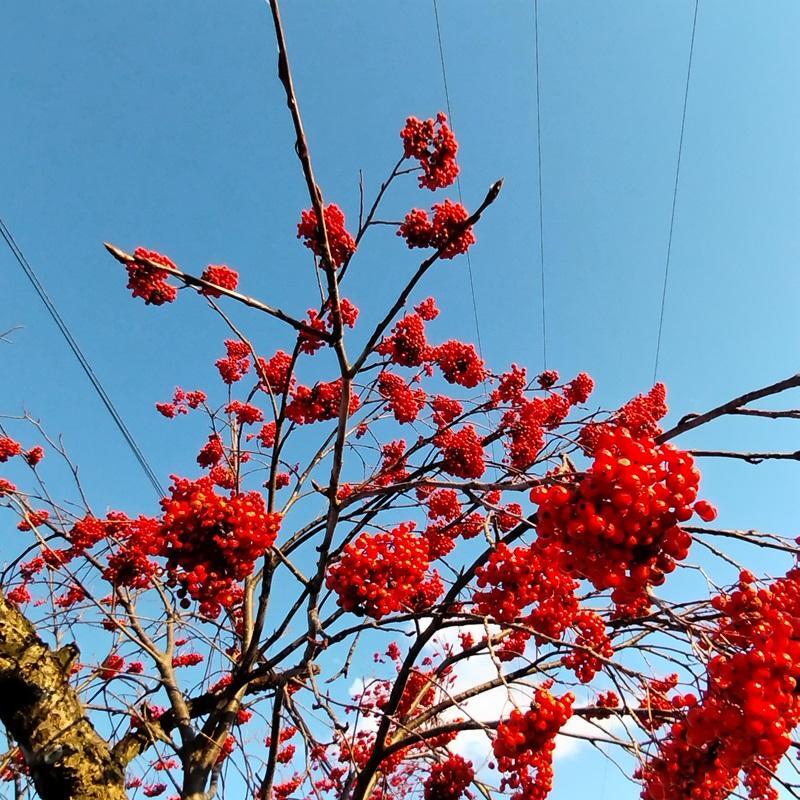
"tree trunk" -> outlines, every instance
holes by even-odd
[[[38,637],[32,623],[0,594],[0,720],[18,745],[30,770],[38,794],[44,800],[122,800],[126,797],[124,770],[112,757],[106,743],[97,733],[85,715],[79,698],[68,682],[69,665],[64,663],[63,653],[54,652]]]

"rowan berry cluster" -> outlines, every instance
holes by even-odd
[[[448,429],[438,433],[434,440],[442,455],[442,470],[449,474],[466,479],[478,479],[484,474],[486,467],[482,440],[473,425],[466,425],[456,431]]]
[[[800,696],[796,693],[800,674],[800,570],[795,569],[765,588],[756,588],[752,574],[741,573],[738,588],[729,595],[716,596],[711,603],[721,616],[713,640],[720,650],[708,663],[706,688],[698,703],[692,696],[687,715],[672,725],[667,739],[659,745],[658,755],[646,763],[638,775],[644,780],[643,800],[659,800],[687,796],[701,800],[722,800],[735,791],[741,772],[751,800],[777,800],[779,794],[771,784],[771,776],[792,742],[791,734],[800,721]]]
[[[493,749],[499,771],[505,773],[500,788],[515,790],[511,800],[544,800],[552,789],[552,761],[556,735],[571,716],[574,697],[570,692],[557,699],[547,689],[541,687],[536,689],[531,707],[526,713],[514,708],[508,718],[499,724],[493,744]]]
[[[134,260],[126,264],[128,279],[127,288],[131,290],[132,296],[142,298],[146,304],[160,305],[174,301],[177,297],[177,288],[168,282],[170,273],[153,265],[159,264],[176,270],[176,265],[168,257],[157,252],[138,247],[133,254]]]
[[[593,449],[594,461],[585,476],[574,486],[560,484],[534,487],[530,499],[539,506],[537,532],[543,541],[556,543],[561,552],[564,567],[568,572],[587,579],[599,590],[610,589],[619,613],[642,613],[649,607],[648,587],[661,585],[678,562],[686,558],[692,537],[678,526],[692,517],[700,476],[691,456],[669,444],[660,445],[647,435],[634,435],[626,428],[609,424],[599,431]]]
[[[201,275],[201,279],[216,286],[232,291],[237,288],[239,280],[239,273],[225,265],[208,265]],[[215,289],[208,287],[203,287],[199,289],[201,294],[215,298],[221,297],[222,293]]]
[[[236,421],[240,426],[247,425],[251,425],[263,421],[263,413],[259,408],[251,404],[242,402],[235,399],[225,407],[226,413],[235,417]]]
[[[390,533],[363,534],[345,547],[339,560],[329,568],[325,586],[337,593],[339,605],[345,610],[364,614],[377,619],[394,612],[415,607],[423,602],[428,608],[443,590],[440,579],[435,571],[428,576],[429,558],[428,545],[424,538],[413,532],[413,524],[407,523],[394,528]]]
[[[0,436],[0,462],[6,462],[10,458],[20,455],[22,452],[22,446],[16,441],[6,436]]]
[[[450,340],[434,348],[432,353],[433,359],[441,371],[447,382],[469,388],[473,388],[481,383],[487,375],[484,363],[473,346],[456,340]]]
[[[251,365],[250,359],[251,351],[249,345],[239,340],[227,340],[224,342],[227,353],[226,357],[217,360],[216,365],[222,379],[227,384],[231,384],[237,382],[242,379],[249,370]]]
[[[387,402],[386,409],[393,413],[396,420],[401,423],[409,423],[415,421],[424,407],[427,395],[423,389],[412,389],[402,377],[384,370],[379,376],[377,387],[380,394]]]
[[[293,361],[291,356],[282,350],[278,350],[270,359],[257,358],[258,375],[261,382],[260,386],[265,392],[280,395],[285,393],[293,387],[294,381],[292,374]]]
[[[498,405],[502,402],[508,402],[520,403],[524,398],[524,392],[527,386],[527,373],[525,368],[520,368],[516,364],[512,364],[511,369],[499,377],[498,387],[491,393],[491,401],[494,406]]]
[[[563,664],[574,672],[578,680],[583,683],[589,683],[602,668],[604,659],[609,659],[613,654],[613,648],[606,630],[606,623],[599,614],[591,610],[581,609],[572,620],[571,627],[576,631],[575,646],[562,660]]]
[[[461,403],[454,399],[443,395],[436,395],[431,402],[432,419],[439,429],[444,428],[451,424],[455,419],[463,413],[463,407]]]
[[[461,203],[446,199],[441,203],[433,204],[433,219],[423,209],[411,209],[398,229],[397,234],[405,239],[409,248],[433,248],[441,251],[440,259],[452,259],[457,255],[465,253],[475,243],[476,239],[472,226],[466,224],[469,218],[469,213]]]
[[[578,611],[578,602],[574,595],[579,583],[563,572],[553,555],[534,546],[520,546],[513,549],[501,542],[492,551],[485,565],[476,571],[478,590],[473,595],[476,613],[502,623],[519,622],[551,638],[560,638]],[[529,606],[535,606],[530,613],[524,613]]]
[[[458,145],[452,131],[447,124],[447,116],[440,112],[435,119],[420,120],[410,116],[400,134],[404,145],[404,154],[406,158],[416,158],[420,163],[422,174],[419,178],[419,187],[433,190],[449,186],[456,180],[459,170],[456,160]]]
[[[335,419],[339,416],[343,393],[343,383],[341,378],[331,382],[321,382],[311,387],[301,385],[292,391],[292,401],[286,406],[285,413],[288,419],[300,425]],[[359,397],[350,388],[349,415],[354,414],[360,404]]]
[[[391,335],[383,339],[376,348],[376,352],[389,358],[392,363],[402,366],[412,367],[419,366],[430,360],[432,350],[427,341],[423,317],[417,313],[411,313],[403,317],[394,325]]]
[[[179,594],[182,598],[182,605],[189,606],[188,596],[200,602],[200,612],[209,617],[217,617],[223,608],[230,608],[238,601],[240,593],[236,584],[253,572],[256,559],[263,555],[274,542],[280,526],[281,515],[267,512],[262,495],[253,492],[225,497],[216,493],[211,479],[206,476],[193,481],[174,476],[169,498],[162,499],[163,519],[161,533],[164,538],[161,555],[167,558],[167,574],[171,585],[180,584]]]
[[[447,759],[434,764],[424,786],[424,794],[425,800],[460,800],[475,777],[472,762],[467,760],[456,754],[450,754]]]
[[[190,653],[178,654],[172,657],[172,664],[173,668],[177,668],[196,665],[204,661],[204,657],[201,653],[191,652]]]
[[[40,446],[35,446],[27,451],[22,455],[29,466],[34,467],[38,465],[44,457],[45,453],[44,449]]]
[[[188,414],[189,410],[197,409],[201,405],[206,402],[207,398],[205,392],[198,390],[188,392],[177,386],[171,402],[159,402],[155,404],[159,413],[168,418],[174,418],[178,415],[183,414]]]
[[[508,461],[514,469],[525,470],[534,464],[545,443],[545,430],[556,426],[562,422],[569,412],[569,403],[563,396],[552,394],[543,398],[539,397],[529,400],[522,398],[502,416],[502,428],[507,437],[504,441]]]
[[[356,242],[346,229],[344,212],[335,204],[329,204],[324,210],[323,214],[330,254],[334,267],[341,267],[356,250]],[[321,243],[323,236],[319,226],[316,210],[312,208],[302,211],[301,220],[297,227],[297,238],[303,238],[303,244],[318,256],[323,256],[323,247]]]
[[[163,542],[160,523],[157,519],[141,516],[133,520],[120,512],[111,512],[104,521],[107,537],[117,545],[109,555],[103,578],[115,587],[123,586],[132,588],[143,589],[150,586],[153,578],[160,570],[158,564],[152,560],[153,556],[159,555]]]

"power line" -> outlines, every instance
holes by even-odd
[[[159,497],[163,497],[165,492],[141,450],[79,346],[35,272],[16,242],[4,221],[0,217],[0,233],[66,341],[95,390],[111,416]]]
[[[534,0],[534,44],[536,83],[536,107],[538,198],[539,227],[540,241],[540,284],[542,313],[541,317],[543,364],[545,370],[547,367],[547,336],[546,313],[545,272],[543,228],[543,200],[542,177],[540,87],[539,34],[538,0]]]
[[[437,0],[433,0],[433,7],[436,25],[436,30],[444,90],[448,116],[452,128],[455,129],[452,113],[447,76]],[[479,355],[483,358],[483,353],[478,311],[470,252],[466,251],[468,274]],[[460,175],[456,175],[456,179],[459,202],[463,203]]]
[[[683,103],[677,159],[666,255],[656,349],[654,363],[653,382],[655,383],[657,379],[667,292],[676,207],[677,196],[682,155],[690,81],[692,68],[696,29],[699,5],[699,0],[695,0],[686,78]]]

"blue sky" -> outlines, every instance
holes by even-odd
[[[196,274],[208,263],[227,263],[241,271],[244,290],[299,314],[314,301],[308,255],[293,236],[300,209],[308,205],[275,68],[275,45],[263,2],[23,2],[5,3],[0,31],[3,119],[0,129],[0,210],[160,477],[192,470],[199,431],[162,420],[152,408],[176,386],[211,385],[225,332],[193,297],[166,309],[146,308],[129,300],[122,271],[101,248],[104,239],[129,249],[139,244],[165,252]],[[540,0],[540,38],[543,207],[549,365],[568,375],[585,369],[597,379],[599,402],[613,407],[651,384],[693,2]],[[800,330],[795,323],[800,249],[800,113],[798,109],[800,4],[701,0],[689,97],[659,377],[667,382],[675,414],[704,408],[797,371]],[[532,2],[439,0],[454,126],[459,139],[464,203],[473,208],[497,176],[506,178],[502,197],[482,221],[472,259],[484,356],[498,370],[512,362],[541,367],[537,163]],[[359,168],[372,188],[386,175],[399,154],[398,132],[406,115],[430,116],[445,106],[432,4],[426,0],[393,3],[294,1],[284,7],[287,39],[316,169],[326,198],[356,217]],[[0,349],[0,407],[8,414],[25,408],[63,436],[98,510],[153,511],[153,492],[15,262],[0,254],[0,330],[21,326]],[[793,465],[708,465],[704,492],[720,506],[723,524],[793,532],[798,469]],[[411,266],[402,244],[385,228],[361,253],[351,295],[369,317]],[[474,340],[475,330],[464,259],[437,269],[427,286],[444,308],[438,330]],[[797,450],[798,432],[789,425],[721,423],[686,442],[694,446]],[[574,766],[561,775],[553,798],[561,800],[601,780],[603,765]],[[252,313],[238,317],[266,351],[278,328]],[[399,215],[420,197],[409,190],[392,196],[388,208]],[[607,769],[607,797],[624,790]]]

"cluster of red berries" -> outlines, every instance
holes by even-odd
[[[138,247],[133,254],[135,260],[126,264],[128,279],[127,288],[131,290],[132,296],[142,298],[146,304],[160,305],[174,301],[177,297],[177,288],[168,282],[170,273],[144,261],[151,262],[175,269],[176,265],[168,257],[157,252]]]
[[[478,591],[474,592],[473,599],[477,613],[501,623],[513,623],[518,621],[551,638],[559,638],[578,610],[578,602],[574,595],[578,583],[562,571],[551,554],[535,546],[510,548],[504,543],[499,543],[492,551],[486,563],[478,569],[476,574]],[[529,614],[522,613],[530,606],[535,606]]]
[[[471,762],[456,754],[450,754],[446,760],[438,762],[432,766],[430,774],[424,785],[424,794],[425,800],[461,800],[476,775]]]
[[[508,718],[499,724],[493,744],[493,749],[499,770],[505,774],[501,783],[501,789],[514,789],[512,800],[544,800],[552,789],[552,762],[556,735],[571,716],[574,696],[568,693],[559,698],[552,695],[545,686],[536,689],[531,707],[526,713],[514,708]]]
[[[381,465],[377,475],[373,479],[373,483],[378,486],[386,486],[403,481],[408,477],[407,466],[407,453],[405,440],[400,439],[389,442],[381,446],[382,460]]]
[[[434,348],[432,356],[447,382],[469,388],[473,388],[482,382],[487,374],[484,363],[475,349],[473,345],[454,340],[450,340]]]
[[[201,653],[191,652],[190,653],[178,654],[172,657],[172,664],[173,668],[177,668],[189,666],[194,666],[204,661],[204,657]]]
[[[292,391],[292,401],[286,406],[285,413],[288,419],[298,424],[307,424],[335,419],[339,416],[343,393],[343,383],[341,377],[331,382],[320,382],[311,387],[301,385]],[[350,388],[349,415],[353,414],[358,408],[360,404],[360,398]]]
[[[196,460],[199,465],[204,468],[210,468],[215,466],[221,462],[225,456],[225,452],[221,437],[215,433],[209,436],[207,443],[203,446],[199,452]]]
[[[237,288],[239,279],[239,273],[225,265],[208,265],[201,275],[202,280],[224,289],[233,291]],[[215,289],[208,287],[203,287],[198,291],[207,296],[217,298],[221,297],[222,293]]]
[[[518,401],[503,415],[502,428],[508,439],[503,441],[507,451],[507,459],[511,466],[519,470],[525,470],[534,464],[545,443],[545,430],[554,428],[563,422],[570,410],[569,400],[560,394],[550,394],[545,397],[537,397],[530,400],[522,398]]]
[[[511,369],[499,376],[498,385],[496,389],[491,393],[490,399],[493,406],[496,406],[503,402],[508,403],[520,403],[524,398],[524,392],[527,387],[527,372],[525,368],[520,368],[517,364],[512,364]]]
[[[431,402],[432,420],[439,429],[445,428],[463,413],[463,408],[462,404],[453,398],[442,395],[436,395]]]
[[[606,424],[599,432],[593,448],[593,462],[585,476],[575,485],[541,485],[531,490],[531,500],[538,505],[537,530],[541,540],[555,543],[561,552],[564,568],[570,573],[589,580],[598,590],[612,589],[612,598],[621,613],[642,613],[649,607],[648,587],[662,585],[666,574],[674,570],[676,563],[687,557],[692,537],[678,526],[692,517],[700,476],[691,456],[669,444],[660,445],[646,435],[633,436],[627,428]],[[713,519],[713,508],[699,503],[698,511]]]
[[[402,366],[413,367],[419,366],[431,359],[431,348],[427,341],[424,321],[422,316],[417,313],[410,313],[403,317],[394,325],[391,335],[383,339],[376,348],[376,352],[387,357],[395,364]]]
[[[384,370],[379,376],[377,385],[378,391],[383,398],[387,400],[387,410],[392,411],[396,420],[401,423],[409,423],[415,421],[424,407],[427,398],[425,390],[419,389],[413,389],[402,377]]]
[[[0,436],[0,462],[6,462],[10,458],[20,455],[22,452],[22,446],[16,441],[6,436]]]
[[[461,505],[458,498],[458,493],[452,489],[439,489],[432,492],[425,499],[423,487],[419,487],[417,491],[417,497],[421,500],[427,500],[428,512],[428,516],[432,519],[442,518],[446,521],[451,521],[457,518],[461,513]]]
[[[226,357],[217,360],[216,365],[222,379],[226,384],[230,384],[240,381],[249,370],[251,365],[250,358],[251,350],[248,344],[239,340],[225,340],[225,345],[227,353]]]
[[[404,145],[404,154],[406,158],[417,158],[422,168],[422,174],[419,178],[419,187],[433,190],[449,186],[456,180],[459,170],[456,160],[458,145],[452,131],[447,124],[447,116],[440,112],[435,119],[420,120],[410,116],[400,134]]]
[[[610,427],[621,427],[626,429],[635,437],[648,437],[655,438],[662,431],[659,422],[668,412],[666,401],[666,388],[663,383],[656,383],[648,393],[638,395],[621,407],[608,422],[587,424],[582,429],[579,436],[579,442],[586,453],[591,454],[595,448],[600,435]]]
[[[414,307],[415,312],[425,321],[431,321],[437,318],[440,312],[433,297],[429,297],[415,306]]]
[[[124,586],[140,589],[148,588],[154,576],[160,572],[158,564],[152,560],[152,556],[158,555],[163,542],[160,523],[157,519],[143,516],[133,519],[120,512],[111,512],[103,522],[108,539],[117,545],[108,557],[107,564],[103,574],[104,579],[114,586]]]
[[[715,597],[712,604],[721,617],[713,639],[720,651],[710,659],[707,669],[707,686],[698,703],[693,697],[686,716],[672,725],[667,739],[660,744],[657,756],[649,761],[638,774],[644,781],[643,799],[655,800],[687,796],[701,800],[722,800],[735,791],[741,772],[751,800],[778,800],[778,792],[771,785],[771,776],[792,742],[791,734],[800,721],[800,697],[797,692],[800,675],[800,570],[795,569],[766,588],[756,588],[752,574],[741,573],[738,588],[729,595]]]
[[[170,496],[161,501],[164,514],[161,531],[163,542],[161,554],[167,558],[167,574],[172,585],[180,584],[179,592],[184,606],[189,604],[188,596],[200,602],[200,612],[210,617],[218,616],[222,608],[231,608],[239,598],[236,583],[252,573],[256,560],[273,545],[282,520],[278,513],[267,513],[262,495],[253,492],[226,497],[216,493],[208,475],[194,481],[173,476]]]
[[[249,403],[244,403],[238,400],[234,400],[226,406],[225,410],[227,414],[234,416],[239,426],[250,425],[263,421],[263,413],[259,408]]]
[[[434,440],[442,455],[442,470],[449,474],[466,479],[478,479],[484,474],[486,468],[483,443],[474,426],[466,425],[456,431],[446,429],[437,434]]]
[[[124,658],[115,653],[110,653],[100,665],[97,673],[100,678],[107,681],[112,679],[120,673],[124,667],[125,662]]]
[[[330,254],[334,267],[341,267],[356,250],[356,242],[345,227],[345,216],[342,210],[335,204],[329,204],[324,210],[323,214]],[[297,238],[304,238],[304,245],[310,249],[318,256],[323,256],[323,248],[320,242],[322,235],[319,225],[316,211],[312,208],[303,211],[297,229]]]
[[[291,356],[282,350],[278,350],[270,359],[257,358],[258,374],[261,383],[261,387],[265,392],[280,395],[289,391],[294,385],[292,374],[293,361]]]
[[[595,612],[581,607],[575,593],[579,583],[562,568],[557,553],[551,548],[542,548],[537,544],[512,548],[501,542],[495,547],[486,563],[476,571],[478,590],[472,595],[476,613],[500,623],[516,623],[522,626],[504,640],[503,649],[508,658],[523,654],[526,643],[533,633],[542,637],[541,641],[562,639],[569,629],[575,632],[574,646],[562,660],[563,665],[574,671],[580,682],[589,683],[603,666],[603,660],[611,657],[613,649],[602,617]]]
[[[428,545],[424,538],[413,532],[413,524],[407,523],[394,528],[390,533],[363,534],[345,547],[338,561],[329,568],[325,586],[337,593],[339,605],[346,611],[354,611],[378,619],[388,614],[424,604],[428,606],[444,591],[437,572],[428,575],[429,559]]]
[[[476,239],[472,226],[466,224],[470,216],[463,204],[445,199],[442,203],[433,204],[433,219],[423,209],[411,209],[398,229],[397,234],[405,239],[409,248],[433,248],[441,251],[440,258],[451,259],[457,255],[465,253],[475,243]]]
[[[188,414],[189,410],[197,409],[200,405],[206,402],[207,398],[205,392],[198,390],[188,392],[177,386],[171,402],[160,402],[156,403],[156,409],[164,416],[168,418],[174,418],[178,415],[183,414]]]
[[[594,611],[587,609],[581,609],[572,620],[571,626],[576,632],[574,649],[562,659],[563,664],[574,672],[578,680],[583,683],[589,683],[602,668],[604,659],[609,659],[613,654],[613,648],[609,637],[606,631],[606,624],[602,617]]]

